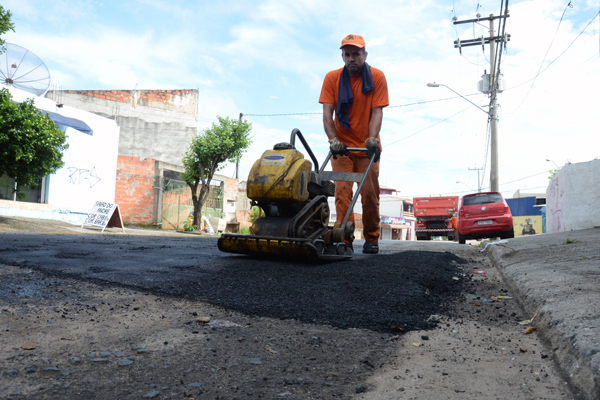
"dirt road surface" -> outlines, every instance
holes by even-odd
[[[474,399],[577,399],[555,368],[553,353],[535,334],[521,333],[528,327],[519,323],[534,316],[524,314],[486,257],[475,247],[442,242],[412,243],[382,243],[378,256],[356,255],[351,261],[314,266],[293,261],[266,261],[220,253],[216,248],[216,238],[180,235],[83,234],[60,222],[0,218],[0,398],[17,399]]]

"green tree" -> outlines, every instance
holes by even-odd
[[[14,31],[14,25],[11,21],[12,14],[9,10],[5,10],[0,4],[0,36],[10,30]],[[4,48],[5,40],[0,37],[0,54],[4,53]]]
[[[201,211],[210,191],[210,183],[215,173],[224,167],[223,162],[239,162],[241,158],[252,142],[250,135],[251,129],[251,123],[218,116],[219,124],[213,123],[211,127],[200,132],[193,138],[188,149],[183,156],[183,165],[185,170],[182,176],[191,190],[195,224],[199,226],[201,218]]]
[[[33,104],[33,100],[29,99],[21,103],[14,103],[10,92],[3,88],[0,92],[0,176],[4,174],[15,179],[19,187],[35,184],[37,179],[55,172],[64,165],[62,161],[62,151],[69,147],[66,143],[66,134],[47,115],[43,115]]]

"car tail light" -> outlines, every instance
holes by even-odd
[[[459,217],[465,217],[465,213],[464,209],[463,209],[459,211]]]

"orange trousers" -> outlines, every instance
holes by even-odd
[[[378,242],[380,234],[380,221],[379,204],[380,192],[378,179],[379,175],[379,162],[374,163],[362,189],[361,198],[363,212],[362,216],[363,230],[363,236],[367,242]],[[336,222],[341,225],[352,200],[354,182],[350,182],[336,181],[335,203],[336,207]],[[351,156],[339,156],[335,159],[331,158],[331,162],[333,171],[365,173],[370,160],[365,157]],[[350,217],[349,221],[354,222],[354,212]]]

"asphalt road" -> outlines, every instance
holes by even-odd
[[[333,398],[437,398],[476,400],[483,398],[574,398],[554,368],[554,355],[532,335],[524,335],[518,322],[532,317],[532,312],[522,313],[512,296],[520,293],[517,285],[508,290],[498,272],[477,248],[445,242],[381,242],[378,256],[356,253],[351,261],[314,265],[291,260],[264,260],[218,252],[216,239],[182,234],[166,235],[156,232],[88,234],[69,228],[68,234],[0,233],[0,301],[6,301],[1,313],[10,328],[0,334],[0,342],[9,356],[0,361],[3,376],[0,393],[14,393],[16,398],[50,399],[59,398],[188,398],[194,393],[213,398],[288,398],[292,399]],[[209,314],[217,325],[204,328],[193,318]],[[32,352],[18,341],[32,340],[38,348]],[[48,387],[48,374],[63,375]]]
[[[390,333],[393,327],[399,327],[406,331],[431,328],[436,324],[428,319],[431,315],[448,313],[450,303],[461,295],[466,279],[456,281],[451,278],[462,273],[457,266],[469,262],[447,251],[383,251],[375,257],[357,253],[351,261],[315,265],[291,260],[265,260],[224,253],[217,250],[216,239],[185,235],[174,237],[107,235],[82,235],[4,234],[0,236],[0,263],[32,268],[53,276],[74,278],[98,283],[118,285],[165,295],[201,300],[249,315],[296,320],[312,323],[327,323],[340,328],[361,328]]]

